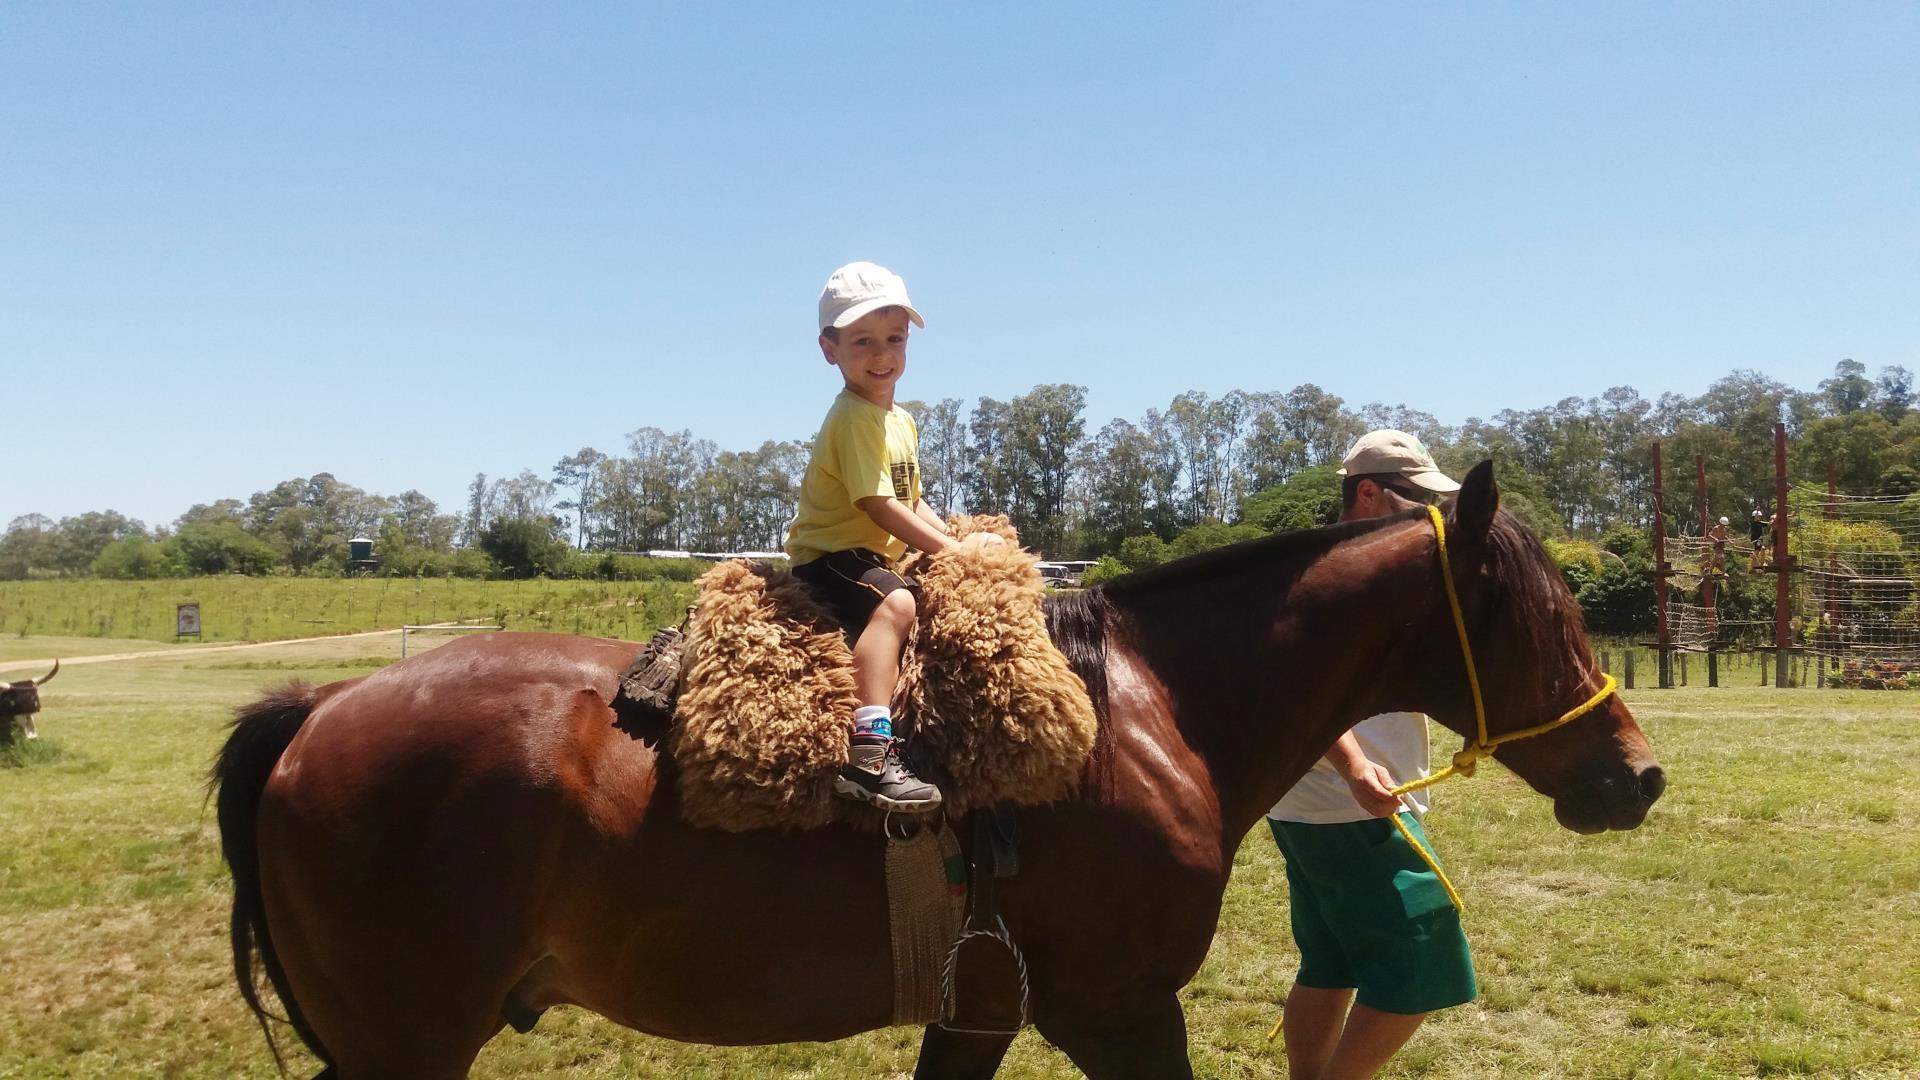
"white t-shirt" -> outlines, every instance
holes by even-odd
[[[1417,713],[1397,712],[1372,716],[1351,729],[1367,758],[1386,767],[1397,786],[1428,775],[1429,750],[1427,716]],[[1366,820],[1374,816],[1360,806],[1343,776],[1323,756],[1270,811],[1269,817],[1279,820],[1313,824],[1327,824]],[[1423,815],[1429,807],[1428,789],[1419,789],[1402,797]]]

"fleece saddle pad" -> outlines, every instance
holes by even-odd
[[[850,651],[841,630],[803,583],[785,571],[736,560],[719,566],[701,577],[697,605],[688,627],[682,679],[670,741],[684,817],[695,825],[735,831],[764,828],[805,829],[872,815],[874,810],[834,797],[831,780],[846,756],[855,698]],[[1032,554],[1021,550],[1004,517],[955,518],[956,535],[993,530],[1011,541],[1003,545],[971,545],[911,560],[904,570],[920,579],[923,595],[918,625],[906,651],[894,704],[897,728],[912,731],[907,753],[916,770],[941,783],[948,811],[955,814],[1004,801],[1031,805],[1064,798],[1078,787],[1094,744],[1097,722],[1084,685],[1049,639],[1044,616],[1044,586]]]

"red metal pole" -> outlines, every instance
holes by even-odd
[[[1774,570],[1776,574],[1775,687],[1784,687],[1790,684],[1792,644],[1789,616],[1791,566],[1788,543],[1788,498],[1785,423],[1776,422],[1774,430],[1775,456]]]
[[[1668,565],[1665,555],[1665,517],[1663,479],[1662,445],[1656,440],[1652,445],[1654,513],[1653,539],[1655,562],[1654,568],[1656,599],[1656,646],[1658,653],[1658,684],[1660,688],[1671,688],[1670,637],[1668,610]]]
[[[1703,455],[1696,454],[1697,503],[1703,532],[1702,541],[1706,546],[1702,550],[1701,601],[1707,637],[1708,686],[1718,687],[1717,655],[1716,648],[1718,631],[1715,592],[1716,575],[1724,572],[1725,543],[1711,538],[1717,523],[1713,522],[1709,502]]]
[[[1706,546],[1702,554],[1703,567],[1701,589],[1702,601],[1710,629],[1714,623],[1714,572],[1720,569],[1717,557],[1721,550],[1710,537],[1713,527],[1709,503],[1703,455],[1696,454],[1697,503],[1702,529],[1702,541]]]
[[[1837,640],[1838,614],[1838,565],[1831,543],[1820,590],[1823,601],[1824,623],[1813,630],[1813,639],[1820,656],[1820,688],[1825,689],[1829,653],[1834,652],[1834,645]],[[1837,471],[1835,463],[1830,460],[1828,467],[1828,498],[1825,517],[1830,521],[1837,519]],[[1842,662],[1836,654],[1834,658],[1836,666]]]

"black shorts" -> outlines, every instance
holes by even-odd
[[[913,590],[916,583],[897,573],[883,555],[866,549],[850,549],[831,553],[794,568],[792,572],[811,587],[844,629],[850,642],[857,639],[884,598],[891,593],[902,589]]]

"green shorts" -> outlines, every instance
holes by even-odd
[[[1387,818],[1332,824],[1268,821],[1285,861],[1291,897],[1291,927],[1302,957],[1296,981],[1301,986],[1326,989],[1357,988],[1357,1002],[1387,1013],[1420,1014],[1472,1001],[1477,995],[1475,972],[1458,913],[1438,879]],[[1417,817],[1401,814],[1415,836],[1432,852]]]

